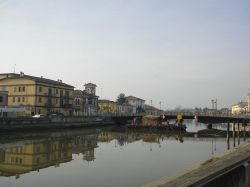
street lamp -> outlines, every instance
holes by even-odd
[[[151,116],[153,113],[153,109],[152,104],[152,100],[150,100],[151,104]]]

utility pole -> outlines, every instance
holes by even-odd
[[[217,110],[217,99],[212,99],[211,101],[212,105],[212,109],[215,110]]]
[[[214,100],[212,99],[211,101],[212,105],[212,109],[214,109]]]
[[[14,74],[16,69],[16,64],[14,64],[13,71]]]
[[[151,104],[151,116],[153,114],[152,101],[153,100],[150,100]]]

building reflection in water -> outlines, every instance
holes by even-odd
[[[14,146],[2,149],[0,149],[0,176],[4,176],[8,177],[13,176],[19,177],[19,175],[27,173],[31,171],[38,171],[41,169],[53,166],[57,167],[60,166],[60,163],[70,162],[72,159],[72,154],[82,154],[84,160],[89,162],[94,161],[95,157],[94,153],[94,149],[98,147],[97,144],[97,135],[91,135],[89,136],[79,136],[68,138],[56,138],[58,139],[49,138],[41,140],[32,140],[29,142],[24,142],[23,145]]]
[[[30,143],[25,143],[24,145],[11,147],[5,149],[1,149],[0,154],[0,176],[18,176],[25,173],[32,171],[37,170],[51,166],[59,166],[60,163],[68,162],[72,160],[72,144],[66,140],[51,140],[45,139],[47,140],[37,140]]]
[[[138,141],[142,141],[150,144],[150,151],[152,151],[152,144],[158,144],[161,149],[161,143],[167,139],[175,140],[182,143],[184,141],[182,134],[169,135],[165,133],[139,132],[127,132],[99,131],[91,134],[79,134],[75,135],[74,132],[69,135],[61,134],[54,136],[53,137],[53,133],[49,135],[42,139],[28,139],[21,141],[23,143],[17,143],[10,144],[13,146],[5,146],[4,148],[0,148],[0,176],[7,176],[5,177],[16,176],[17,178],[21,175],[33,171],[38,171],[41,169],[46,168],[52,166],[58,167],[61,163],[70,162],[73,154],[83,155],[83,160],[88,162],[92,162],[96,159],[95,156],[95,149],[98,148],[98,143],[109,143],[115,140],[115,147],[119,146],[121,147],[127,144]]]

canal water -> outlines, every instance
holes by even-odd
[[[225,152],[228,147],[227,142],[225,138],[206,138],[184,137],[180,134],[169,134],[165,132],[147,132],[129,131],[123,128],[117,127],[109,127],[107,128],[96,128],[49,132],[1,135],[0,142],[0,187],[45,187],[45,186],[58,187],[137,187],[151,182],[165,176],[192,165],[206,160],[215,154],[219,154]],[[205,125],[186,121],[188,131],[196,131],[205,128]]]

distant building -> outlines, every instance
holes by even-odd
[[[136,111],[136,107],[133,106],[127,103],[123,103],[125,104],[117,104],[118,113],[121,114],[133,114],[134,111]]]
[[[90,83],[83,85],[85,86],[85,90],[81,91],[82,90],[75,90],[73,95],[74,101],[73,103],[74,113],[75,116],[82,116],[97,115],[98,111],[98,96],[96,96],[96,85],[91,83]]]
[[[21,72],[20,74],[10,73],[0,74],[0,90],[3,91],[8,92],[8,106],[23,107],[25,108],[25,112],[28,116],[36,114],[46,114],[52,112],[57,112],[62,113],[67,116],[73,114],[72,104],[73,100],[73,93],[74,87],[70,85],[64,83],[60,80],[57,81],[49,79],[27,75]]]
[[[149,105],[145,105],[145,111],[147,115],[150,115],[159,116],[165,112],[155,107]]]
[[[8,92],[6,91],[1,91],[0,89],[0,107],[3,106],[8,106]]]
[[[128,96],[127,98],[126,96],[126,102],[130,105],[134,107],[133,109],[133,113],[141,113],[145,112],[145,100],[132,96]]]
[[[250,113],[250,93],[248,93],[248,113]]]
[[[242,102],[242,101],[232,106],[232,114],[242,114],[247,113],[248,109],[248,102]]]
[[[225,114],[225,115],[233,113],[231,112],[233,111],[227,108],[221,108],[221,109],[217,111],[221,114]]]
[[[118,112],[118,110],[117,103],[113,101],[109,100],[101,99],[103,100],[99,100],[98,103],[99,113],[102,114],[117,114]]]

